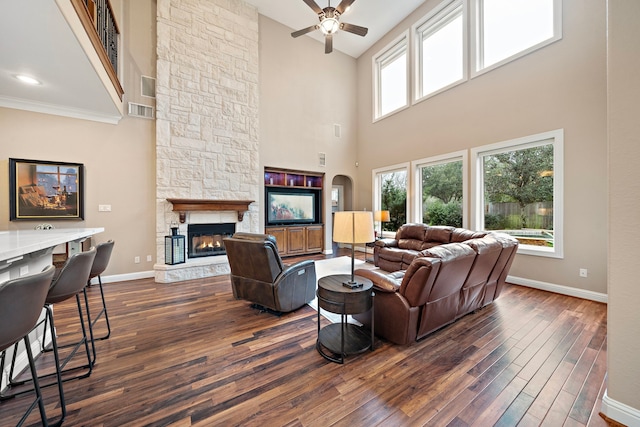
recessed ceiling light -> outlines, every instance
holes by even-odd
[[[15,78],[26,84],[33,85],[41,85],[40,81],[32,77],[26,75],[18,74],[20,75],[15,75]]]

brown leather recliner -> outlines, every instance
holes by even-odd
[[[270,235],[237,232],[230,238],[225,238],[224,243],[230,265],[232,290],[235,298],[250,301],[258,306],[278,312],[289,312],[297,309],[315,298],[316,280],[315,261],[309,260],[303,261],[290,266],[283,264],[278,251],[275,238]]]

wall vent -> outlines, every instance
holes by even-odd
[[[324,153],[319,153],[319,166],[324,167],[326,166],[326,154]]]
[[[141,92],[142,96],[154,98],[156,97],[156,79],[151,77],[145,76],[141,76]]]
[[[128,104],[128,114],[129,116],[145,118],[150,119],[154,119],[154,107],[130,102]]]

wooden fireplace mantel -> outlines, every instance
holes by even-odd
[[[251,200],[218,200],[196,199],[178,199],[168,198],[166,200],[173,204],[173,211],[179,211],[180,222],[184,223],[186,219],[186,211],[236,211],[238,215],[238,221],[242,222],[245,212],[249,210],[249,205],[255,201]]]

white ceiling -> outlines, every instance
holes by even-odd
[[[340,21],[369,28],[368,34],[364,37],[342,31],[337,32],[333,39],[333,49],[357,58],[383,36],[422,4],[426,0],[400,0],[396,1],[382,0],[356,0],[348,11],[340,17]],[[272,19],[292,29],[292,31],[308,27],[319,22],[316,13],[301,0],[244,0],[257,7],[259,13]],[[324,37],[318,29],[306,35],[324,43]],[[315,0],[319,7],[323,8],[329,5],[329,0]],[[339,4],[339,0],[333,0],[330,5],[335,7]],[[324,49],[320,45],[318,49]]]
[[[32,0],[28,1],[2,1],[2,13],[0,13],[0,36],[3,41],[0,45],[0,106],[95,120],[113,123],[119,119],[120,113],[104,84],[101,80],[55,1],[51,0]],[[15,74],[26,74],[39,80],[43,84],[35,86],[24,85],[15,78]]]
[[[3,41],[0,45],[0,107],[13,108],[114,123],[121,117],[120,106],[115,103],[65,18],[57,2],[52,0],[2,0],[2,10],[0,17],[0,37]],[[355,58],[359,56],[425,1],[423,0],[404,0],[392,2],[388,0],[356,0],[339,20],[368,28],[368,34],[364,37],[342,31],[334,35],[333,48]],[[319,21],[314,11],[301,0],[244,0],[256,7],[259,13],[279,22],[295,31],[313,25]],[[14,76],[21,73],[31,75],[43,83],[37,86],[28,86],[18,81]],[[314,31],[306,35],[319,41],[318,49],[323,51],[324,39],[320,31]],[[323,8],[329,5],[329,0],[316,0],[319,7]],[[331,5],[336,7],[340,1],[334,0]]]

